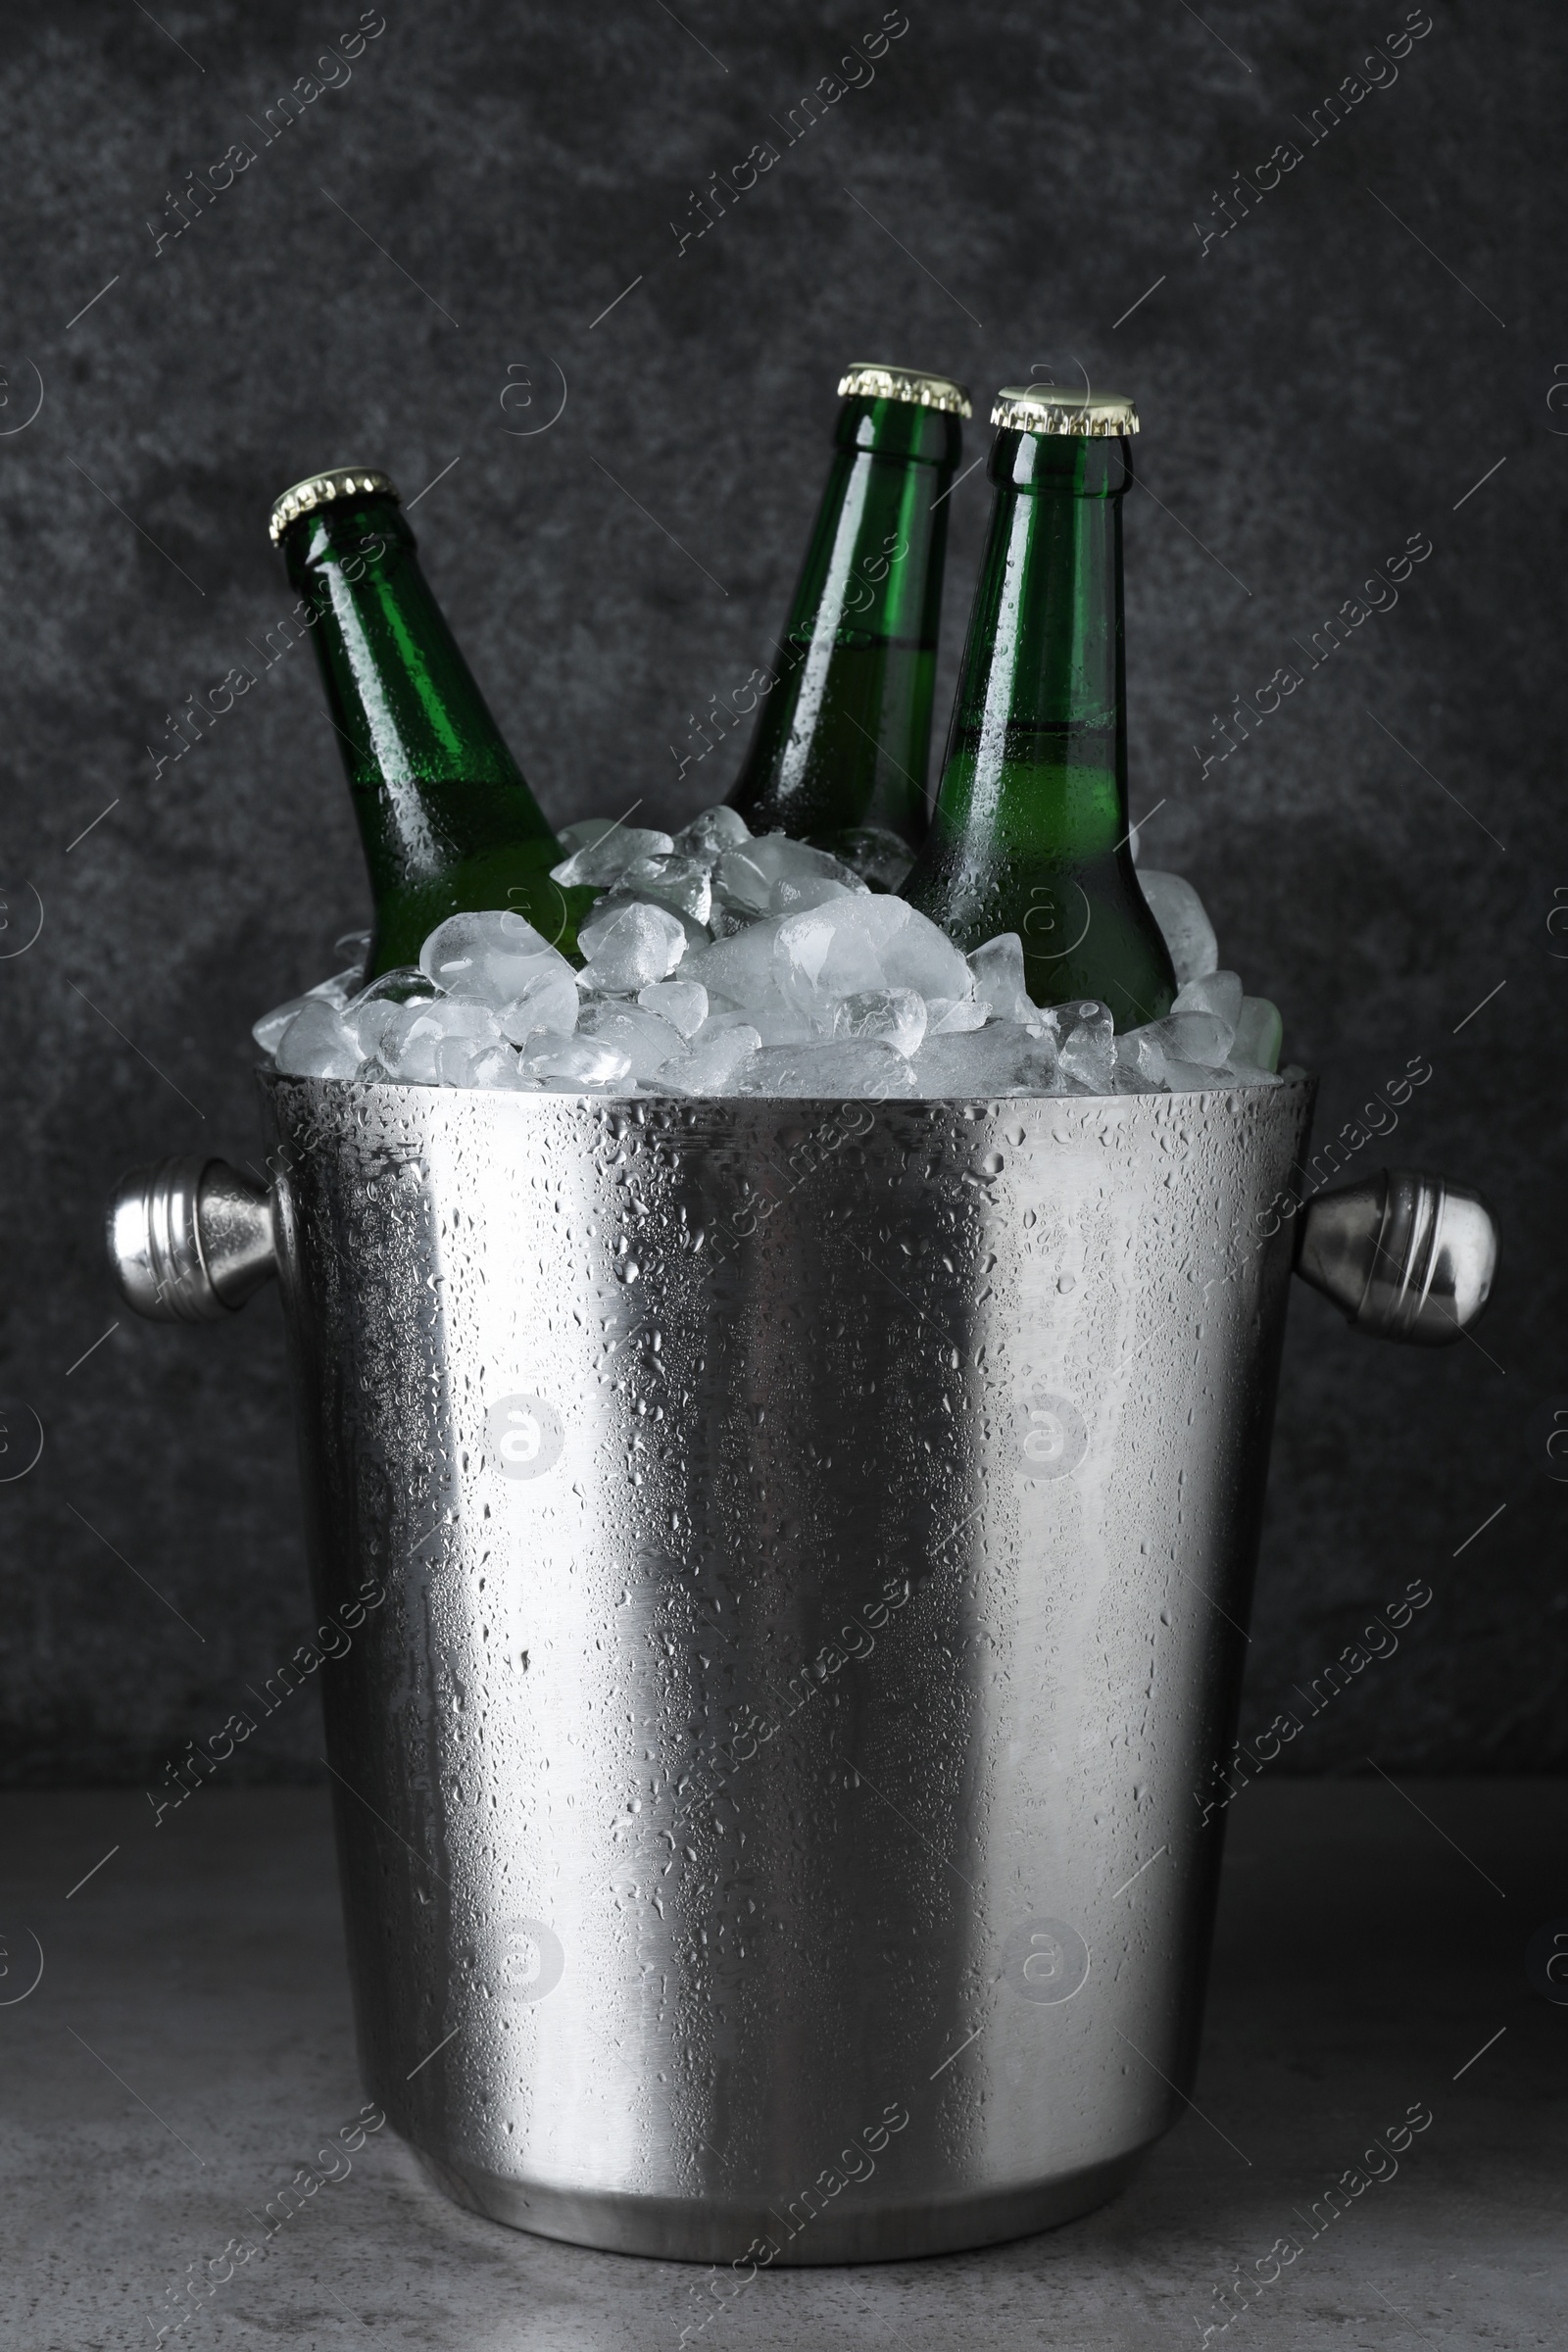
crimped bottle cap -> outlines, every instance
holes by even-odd
[[[1084,391],[1034,384],[1001,389],[990,416],[993,426],[1041,434],[1091,436],[1126,436],[1140,430],[1135,405],[1129,397],[1107,392]]]
[[[838,385],[839,396],[892,399],[968,417],[973,414],[968,390],[953,379],[874,363],[855,363],[846,370]]]
[[[365,468],[341,468],[321,472],[293,485],[274,501],[270,519],[270,537],[276,546],[284,530],[298,517],[340,497],[370,493],[385,495],[401,503],[394,483],[386,473]]]

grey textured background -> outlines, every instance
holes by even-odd
[[[741,161],[883,11],[611,0],[604,10],[389,5],[385,32],[270,146],[256,122],[356,11],[106,5],[14,14],[4,56],[6,275],[0,460],[7,613],[0,864],[13,951],[0,965],[5,1081],[4,1392],[13,1470],[3,1512],[5,1772],[19,1782],[147,1779],[274,1668],[308,1624],[278,1306],[267,1296],[228,1328],[191,1332],[119,1321],[102,1260],[101,1206],[124,1165],[172,1152],[258,1152],[248,1021],[331,967],[330,942],[366,910],[350,809],[307,650],[284,656],[188,756],[153,773],[170,712],[245,663],[289,601],[264,523],[274,491],[324,463],[384,464],[413,498],[429,572],[547,811],[678,820],[727,788],[738,744],[676,775],[691,714],[740,684],[780,623],[825,464],[836,370],[851,356],[941,368],[988,391],[1035,372],[1133,389],[1146,426],[1127,518],[1134,808],[1159,804],[1144,855],[1194,877],[1215,915],[1224,958],[1285,1009],[1289,1052],[1324,1076],[1321,1138],[1417,1054],[1434,1064],[1389,1153],[1484,1184],[1503,1219],[1505,1272],[1479,1343],[1428,1357],[1353,1342],[1315,1297],[1294,1300],[1244,1727],[1266,1720],[1413,1577],[1436,1592],[1395,1656],[1368,1668],[1275,1769],[1560,1767],[1566,1747],[1562,1500],[1544,1448],[1561,1367],[1559,1008],[1568,974],[1564,819],[1560,555],[1568,427],[1557,157],[1568,29],[1543,8],[1433,4],[1433,28],[1231,235],[1201,250],[1215,191],[1264,161],[1406,10],[1159,5],[908,5],[908,30],[707,235],[676,252],[694,187]],[[1414,531],[1434,555],[1242,752],[1200,776],[1212,712],[1262,682]],[[986,514],[980,474],[955,494],[943,713]],[[241,1750],[248,1772],[315,1773],[314,1697]],[[238,140],[257,157],[177,240],[165,196]]]

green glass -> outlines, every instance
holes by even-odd
[[[950,491],[962,448],[958,415],[906,400],[855,394],[840,406],[831,468],[789,616],[779,674],[762,706],[742,770],[728,799],[756,833],[780,828],[845,859],[875,887],[896,888],[928,825],[927,772]]]
[[[549,871],[564,856],[496,724],[420,568],[415,536],[392,492],[377,491],[338,497],[295,518],[280,537],[290,580],[312,609],[314,641],[358,819],[374,899],[374,924],[367,979],[416,960],[424,937],[453,912],[511,907],[575,959],[576,925],[597,894],[558,887]]]
[[[1110,1007],[1118,1032],[1165,1014],[1177,990],[1169,953],[1140,889],[1129,847],[1121,504],[1132,471],[1127,438],[1001,429],[988,467],[996,495],[931,832],[902,894],[967,952],[1004,931],[1021,936],[1028,994],[1041,1006],[1096,997]]]

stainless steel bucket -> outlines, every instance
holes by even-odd
[[[1474,1196],[1397,1177],[1294,1213],[1313,1085],[1189,1096],[971,1102],[613,1102],[267,1078],[271,1200],[211,1163],[169,1163],[128,1183],[115,1211],[115,1250],[131,1302],[164,1315],[226,1314],[277,1255],[293,1356],[317,1606],[358,1630],[322,1687],[365,2082],[445,2190],[500,2222],[607,2248],[732,2265],[862,2261],[967,2247],[1061,2222],[1111,2195],[1177,2114],[1193,2074],[1220,1844],[1200,1799],[1233,1730],[1292,1253],[1368,1328],[1448,1337],[1485,1300],[1494,1245]]]

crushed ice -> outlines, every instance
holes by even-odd
[[[1116,1038],[1108,1008],[1089,1000],[1044,1010],[1027,998],[1020,937],[1005,933],[965,956],[905,901],[876,894],[833,857],[777,833],[755,838],[731,808],[707,809],[676,835],[591,819],[565,829],[555,880],[603,892],[580,928],[581,971],[515,911],[455,914],[425,939],[418,963],[360,986],[368,936],[339,942],[361,959],[257,1022],[254,1039],[282,1074],[498,1090],[644,1095],[897,1098],[1104,1095],[1277,1085],[1281,1017],[1268,1001],[1245,996],[1237,974],[1219,970],[1215,934],[1196,891],[1182,877],[1140,869],[1140,881],[1170,951],[1180,989],[1169,1015]]]

